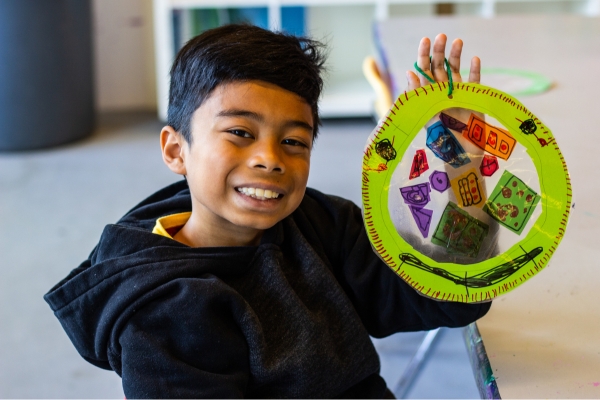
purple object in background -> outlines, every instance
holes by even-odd
[[[424,238],[427,238],[432,218],[433,211],[428,209],[413,206],[409,206],[410,210],[419,230]]]
[[[440,171],[435,170],[437,171],[433,171],[429,178],[432,188],[441,193],[447,190],[450,186],[450,181],[447,173]]]
[[[410,206],[415,206],[422,207],[426,205],[430,200],[430,183],[423,183],[421,184],[413,185],[400,188],[401,194],[406,204]]]

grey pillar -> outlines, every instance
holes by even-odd
[[[94,123],[91,21],[91,8],[89,0],[0,0],[0,151],[25,150],[53,146],[85,137],[93,131]]]

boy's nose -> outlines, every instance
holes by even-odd
[[[253,149],[251,157],[249,161],[252,168],[262,169],[266,172],[277,172],[282,173],[286,170],[281,155],[281,150],[278,143],[273,143],[270,141],[266,141],[262,143],[256,143]]]

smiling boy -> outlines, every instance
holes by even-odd
[[[193,247],[258,245],[263,232],[285,218],[297,208],[304,196],[309,173],[310,157],[313,141],[314,122],[310,106],[298,95],[267,82],[253,80],[248,82],[237,81],[220,85],[194,113],[191,122],[191,144],[171,126],[166,126],[161,133],[161,143],[164,161],[173,172],[186,176],[191,191],[192,209],[190,218],[173,239]]]
[[[116,224],[108,225],[92,255],[45,296],[80,354],[94,365],[116,371],[122,378],[126,398],[318,397],[375,398],[392,397],[379,373],[379,360],[369,336],[384,337],[394,333],[468,324],[486,313],[490,304],[473,305],[436,301],[420,296],[375,255],[365,233],[360,210],[351,202],[306,188],[312,147],[319,127],[318,105],[323,61],[319,43],[245,26],[227,26],[207,32],[191,40],[179,53],[172,69],[168,124],[160,134],[163,158],[169,169],[187,178],[156,193],[132,209]],[[445,38],[434,43],[433,76],[444,52]],[[451,47],[451,62],[458,75],[455,57],[458,44]],[[418,77],[409,74],[410,85],[418,85]],[[422,42],[420,53],[429,52],[428,42]]]

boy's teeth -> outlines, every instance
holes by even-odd
[[[250,188],[245,187],[241,188],[238,188],[238,192],[239,191],[251,197],[258,199],[269,199],[273,198],[274,199],[279,198],[280,194],[276,192],[259,188]]]

